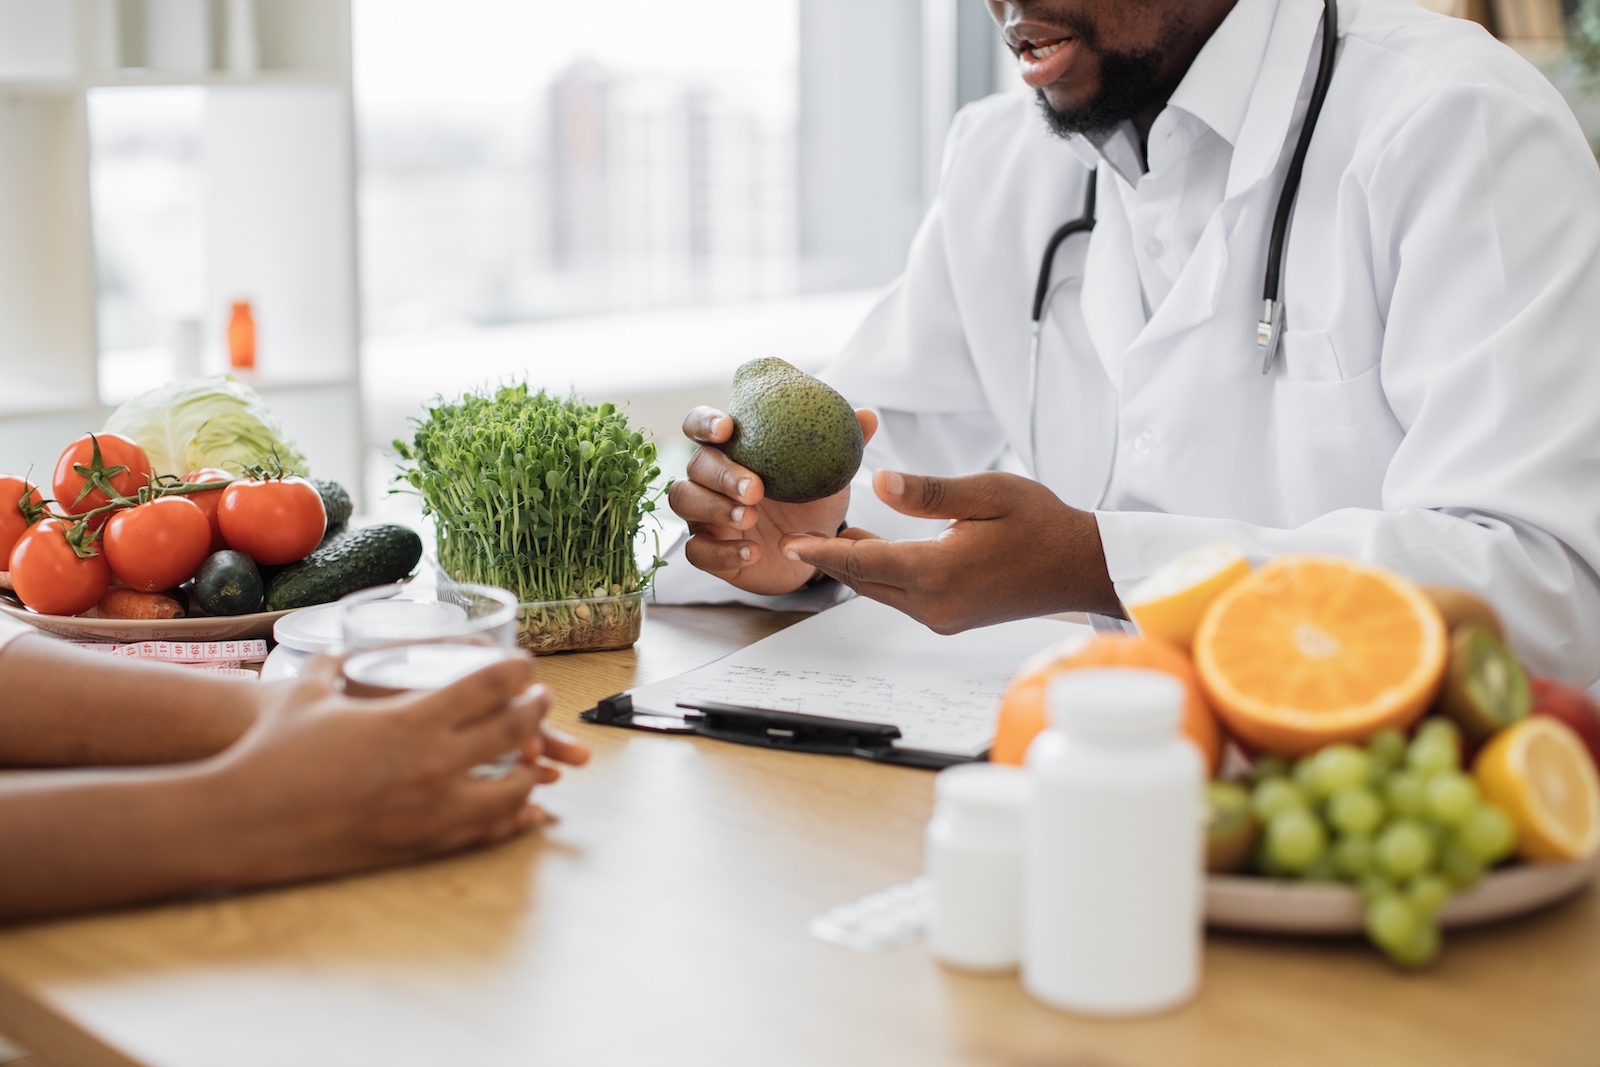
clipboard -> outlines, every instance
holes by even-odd
[[[1019,620],[948,636],[935,633],[896,610],[866,598],[854,598],[698,669],[603,699],[579,717],[591,723],[663,734],[681,734],[790,751],[860,758],[888,764],[933,769],[987,758],[1001,698],[1012,676],[1032,655],[1061,642],[1092,637],[1090,626],[1051,619]]]
[[[688,734],[740,744],[818,754],[852,756],[882,763],[936,770],[962,763],[988,760],[988,751],[973,756],[896,746],[902,735],[899,726],[710,702],[677,705],[684,711],[682,718],[634,711],[630,694],[623,693],[601,700],[596,707],[580,714],[580,718],[593,723],[668,734]]]

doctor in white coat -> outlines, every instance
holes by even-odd
[[[688,561],[751,592],[785,592],[826,574],[945,631],[1064,609],[1118,614],[1117,592],[1188,549],[1229,540],[1259,558],[1286,552],[1337,553],[1387,565],[1420,581],[1476,588],[1504,613],[1512,643],[1534,671],[1589,686],[1600,674],[1600,173],[1571,111],[1539,72],[1473,23],[1431,15],[1408,0],[1342,0],[1332,83],[1310,143],[1286,248],[1283,343],[1265,374],[1257,336],[1272,219],[1312,94],[1323,33],[1322,0],[987,0],[1038,99],[1010,93],[964,108],[950,132],[939,193],[896,280],[825,378],[863,410],[868,473],[838,497],[801,506],[764,502],[759,478],[703,446],[670,501],[691,526]],[[1083,209],[1087,182],[1097,183],[1096,226],[1061,243],[1044,306],[1036,394],[1030,388],[1031,307],[1040,261],[1052,232]],[[705,446],[727,440],[732,420],[705,407],[689,414],[684,431]],[[991,470],[1008,447],[1032,479]]]

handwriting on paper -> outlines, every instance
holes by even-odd
[[[903,746],[966,755],[981,754],[992,741],[998,705],[1011,676],[1030,655],[1085,628],[1047,620],[1025,620],[951,636],[939,636],[903,614],[870,600],[857,599],[820,614],[716,662],[670,680],[641,687],[632,692],[635,708],[670,715],[678,702],[710,701],[899,726]]]

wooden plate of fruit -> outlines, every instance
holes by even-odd
[[[1359,936],[1365,932],[1365,902],[1360,892],[1346,885],[1247,875],[1213,873],[1208,876],[1205,889],[1205,914],[1208,925],[1221,929],[1276,934],[1322,936]],[[1580,862],[1515,864],[1491,872],[1472,888],[1451,897],[1437,916],[1443,928],[1462,928],[1514,918],[1559,903],[1586,888],[1600,871],[1600,853]]]

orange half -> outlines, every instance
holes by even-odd
[[[1359,741],[1386,727],[1404,728],[1424,713],[1434,698],[1448,657],[1447,634],[1439,611],[1415,584],[1386,569],[1336,557],[1283,556],[1223,591],[1207,610],[1196,633],[1193,650],[1197,672],[1214,708],[1232,733],[1259,750],[1298,756],[1337,741]]]

